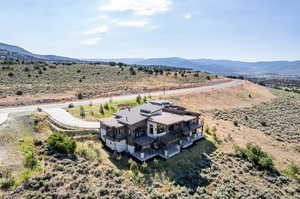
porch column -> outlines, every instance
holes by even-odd
[[[167,158],[168,155],[168,151],[166,150],[165,149],[164,153]]]

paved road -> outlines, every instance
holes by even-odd
[[[30,106],[23,106],[10,108],[6,108],[0,109],[0,115],[2,115],[2,120],[2,121],[7,119],[3,119],[3,118],[7,117],[8,113],[26,112],[30,112],[35,111],[39,108],[50,111],[49,113],[53,114],[54,117],[58,117],[56,118],[53,119],[60,120],[62,123],[69,124],[73,123],[69,120],[73,120],[74,117],[73,117],[69,114],[67,112],[63,113],[57,110],[63,108],[67,108],[70,103],[74,104],[75,106],[78,105],[84,105],[92,103],[95,104],[104,103],[109,101],[110,100],[125,100],[134,98],[138,96],[138,94],[133,94],[135,95],[130,95],[118,96],[106,98],[102,98],[90,100],[83,100],[63,103],[53,104],[34,105]],[[234,81],[223,83],[221,83],[209,86],[198,87],[173,90],[161,91],[154,92],[141,94],[141,96],[156,96],[169,95],[187,93],[195,91],[203,91],[214,88],[215,89],[221,88],[225,88],[239,85],[243,83],[243,80],[232,80]],[[51,111],[51,109],[55,109],[60,113],[58,114],[57,114]],[[82,120],[81,122],[77,121],[77,124],[87,122]],[[59,114],[62,114],[65,116],[60,117]],[[63,123],[63,118],[67,119]],[[66,115],[68,114],[69,116]],[[91,124],[94,125],[96,124]]]

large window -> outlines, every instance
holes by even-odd
[[[135,137],[136,136],[137,137],[141,137],[145,135],[145,129],[141,127],[134,130]]]

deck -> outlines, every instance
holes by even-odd
[[[177,154],[180,153],[180,147],[181,149],[180,145],[176,144],[173,144],[168,146],[164,149],[160,149],[158,153],[159,156],[165,159],[172,157]]]
[[[158,153],[156,150],[149,148],[145,149],[141,150],[143,151],[137,151],[132,154],[131,155],[137,159],[141,161],[145,161],[150,159],[156,157]]]

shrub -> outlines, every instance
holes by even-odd
[[[284,170],[283,171],[284,174],[290,177],[299,181],[300,181],[300,167],[294,163],[292,161],[292,163],[288,165],[288,167]]]
[[[38,163],[37,158],[36,160],[36,155],[33,151],[29,151],[25,153],[24,156],[24,165],[26,168],[30,168],[33,169],[37,167]]]
[[[210,129],[208,125],[205,125],[205,133],[210,134]]]
[[[74,104],[72,103],[71,102],[68,106],[68,108],[74,108]]]
[[[13,77],[14,75],[15,74],[11,72],[9,73],[8,74],[9,77]]]
[[[233,121],[234,126],[238,127],[239,124],[237,120]]]
[[[206,77],[207,80],[211,80],[211,77],[209,76]]]
[[[245,149],[237,146],[235,146],[235,151],[241,154],[242,156],[243,157],[250,161],[259,168],[261,169],[270,170],[274,168],[274,164],[271,156],[267,153],[263,151],[262,151],[261,147],[255,144],[249,143],[248,143]]]
[[[300,152],[300,145],[298,146],[296,146],[295,149],[297,152]]]
[[[133,67],[129,67],[131,68],[129,70],[131,75],[136,75],[136,73]]]
[[[267,127],[267,125],[266,121],[262,120],[261,122],[260,120],[260,124],[265,127],[266,125]]]
[[[4,174],[3,175],[1,179],[0,177],[0,188],[4,190],[8,190],[16,184],[16,180],[15,179],[11,174],[12,173],[8,172]]]
[[[67,154],[74,154],[76,147],[77,146],[76,141],[71,138],[67,136],[62,132],[54,132],[48,137],[47,142],[48,146],[56,151],[60,153]]]
[[[129,162],[128,160],[130,170],[133,172],[134,176],[137,176],[139,172],[139,169],[137,164],[134,160],[130,159],[129,158]]]
[[[16,95],[20,95],[19,96],[23,95],[23,92],[19,90],[16,92]]]
[[[139,104],[143,103],[142,102],[142,98],[141,95],[138,95],[136,98],[136,102]]]
[[[78,99],[83,99],[84,97],[85,96],[81,93],[78,93],[77,96]]]
[[[82,106],[80,106],[80,115],[83,119],[84,118],[86,114],[85,113],[84,107]]]
[[[104,109],[102,105],[103,104],[100,104],[99,113],[103,115],[105,114]]]
[[[108,103],[105,103],[104,105],[104,109],[109,110],[110,108]]]

